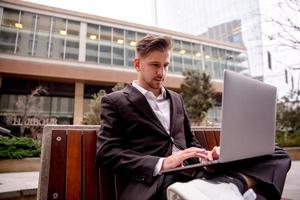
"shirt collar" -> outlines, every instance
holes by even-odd
[[[155,97],[155,94],[154,96],[153,92],[150,91],[145,89],[139,85],[138,86],[137,80],[135,80],[132,82],[132,86],[139,90],[144,96],[148,96],[146,95],[149,94],[149,93]],[[160,99],[166,99],[167,97],[166,89],[163,87],[161,87],[161,94],[157,97],[155,98]]]

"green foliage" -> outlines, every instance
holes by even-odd
[[[123,83],[117,83],[112,89],[113,92],[121,90],[125,87],[125,84]]]
[[[106,95],[106,91],[104,90],[100,90],[97,94],[93,94],[92,96],[93,98],[90,102],[89,106],[90,110],[88,114],[86,114],[83,118],[82,124],[85,125],[99,125],[101,120],[100,116],[101,114],[101,103],[102,97]],[[125,86],[125,84],[123,83],[117,83],[112,89],[113,92],[116,91],[123,89]]]
[[[182,73],[185,77],[184,81],[181,86],[183,100],[189,117],[194,123],[196,122],[200,122],[204,119],[206,114],[208,110],[214,106],[215,100],[214,101],[215,94],[214,89],[213,89],[210,76],[206,73],[193,70],[189,70]]]
[[[300,132],[300,103],[298,100],[300,92],[298,91],[299,92],[294,92],[289,95],[291,96],[286,96],[282,98],[282,101],[277,104],[277,129],[278,131],[287,132]]]
[[[281,103],[277,105],[277,128],[278,130],[294,132],[300,130],[300,107],[294,108],[290,108],[287,106]]]
[[[283,147],[291,147],[300,146],[300,132],[290,133],[284,132],[286,133],[281,132],[277,132],[276,137],[276,143],[278,143],[278,146]]]
[[[106,94],[105,90],[100,90],[97,94],[93,94],[92,96],[93,98],[90,102],[89,106],[90,110],[90,112],[83,117],[83,119],[82,124],[87,125],[98,125],[100,124],[101,104],[102,97],[106,95]]]
[[[41,146],[39,142],[38,141],[31,138],[25,137],[14,137],[10,138],[8,137],[0,136],[0,160],[3,159],[21,159],[27,157],[38,157],[40,156]]]

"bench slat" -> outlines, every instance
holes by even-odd
[[[66,182],[66,200],[81,200],[81,185],[82,175],[81,171],[82,167],[82,142],[81,131],[77,130],[69,130],[67,133],[68,137],[67,144],[67,161]]]
[[[65,198],[65,184],[66,170],[65,172],[66,166],[66,131],[64,130],[53,130],[52,134],[51,143],[50,169],[49,173],[48,194],[48,200],[64,200]]]
[[[205,132],[201,130],[198,130],[193,132],[196,138],[199,143],[203,148],[208,149],[208,144],[206,139]]]
[[[96,132],[97,128],[93,129],[78,128],[77,126],[76,130],[64,128],[63,130],[52,129],[50,138],[51,142],[48,146],[46,141],[43,147],[44,156],[50,156],[50,158],[45,158],[43,163],[48,165],[46,162],[48,159],[49,166],[46,177],[48,185],[41,185],[38,187],[46,187],[48,188],[40,191],[45,191],[45,195],[44,199],[39,198],[39,200],[43,200],[47,197],[48,200],[62,200],[66,199],[73,200],[90,200],[118,200],[120,197],[124,188],[124,184],[122,184],[118,176],[115,175],[107,169],[98,168],[96,162],[96,143],[97,139]],[[203,147],[210,150],[220,142],[220,129],[194,129],[193,132],[196,138]],[[40,172],[43,177],[43,165]],[[49,154],[44,153],[49,151]],[[51,144],[51,150],[49,149]],[[42,194],[39,195],[41,198]]]
[[[208,144],[208,150],[212,150],[213,147],[218,145],[217,144],[214,134],[214,131],[206,131],[205,134]]]
[[[98,175],[97,177],[98,169],[96,163],[96,142],[97,140],[96,135],[96,131],[94,130],[84,130],[83,133],[83,200],[97,200],[99,199],[98,194]]]
[[[220,145],[220,130],[215,130],[214,133],[215,138],[217,145]]]

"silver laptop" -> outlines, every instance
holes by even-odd
[[[202,163],[180,167],[174,169],[161,171],[162,173],[175,171],[219,163],[221,163],[250,158],[274,153],[275,145],[275,134],[276,112],[276,87],[264,83],[239,74],[235,72],[225,70],[224,75],[224,83],[222,103],[222,116],[220,140],[220,154],[219,159],[212,162],[204,164]]]

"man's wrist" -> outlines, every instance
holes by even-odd
[[[155,168],[153,174],[153,176],[161,175],[161,173],[160,173],[162,169],[163,163],[165,159],[166,158],[159,158],[158,162],[156,163]]]

